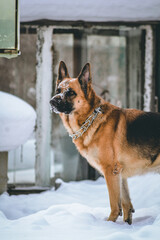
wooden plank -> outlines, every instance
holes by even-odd
[[[8,152],[0,152],[0,194],[1,194],[7,190],[7,183],[8,179],[7,175],[8,169]]]
[[[157,109],[160,113],[160,79],[159,81],[160,77],[160,66],[159,68],[160,64],[160,43],[159,45],[160,41],[160,25],[156,27],[156,54],[155,58],[156,56],[155,65],[155,70],[156,78],[155,76],[156,82],[155,93],[157,97]]]
[[[67,27],[67,28],[72,27],[79,27],[90,28],[94,26],[94,27],[101,28],[113,27],[120,26],[127,26],[136,27],[140,25],[149,25],[147,24],[154,25],[158,25],[160,22],[160,21],[154,21],[156,20],[150,21],[133,21],[135,22],[127,21],[117,21],[113,22],[113,21],[100,22],[78,21],[57,21],[53,20],[43,19],[44,20],[40,20],[21,22],[21,25],[26,25],[43,26],[61,26],[62,28]]]
[[[144,111],[154,111],[154,104],[155,86],[155,75],[154,77],[155,71],[154,67],[155,63],[154,57],[155,51],[154,40],[154,32],[152,26],[148,25],[149,26],[145,26],[146,33],[145,44],[145,73],[144,92]]]
[[[86,34],[81,32],[81,31],[74,33],[74,77],[77,77],[79,74],[82,68],[85,64],[87,61],[87,36]]]
[[[52,88],[52,53],[51,49],[52,45],[52,37],[53,27],[41,27],[37,29],[37,52],[36,57],[37,61],[36,72],[36,106],[37,118],[36,141],[36,162],[35,167],[36,181],[36,185],[45,187],[50,185],[50,173],[51,151],[51,118],[49,102],[51,98]]]
[[[137,28],[138,29],[133,29],[129,31],[127,41],[127,84],[127,107],[131,108],[135,108],[142,109],[141,95],[142,93],[141,84],[142,78],[141,59],[141,50],[140,45],[141,47],[142,30]]]

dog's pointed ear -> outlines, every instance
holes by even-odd
[[[87,91],[88,83],[89,85],[92,81],[91,74],[91,68],[89,63],[87,63],[83,68],[78,77],[78,80],[81,86],[83,91],[84,91],[84,92],[87,97]]]
[[[70,78],[68,71],[68,70],[65,63],[62,61],[61,61],[59,65],[58,75],[57,84],[58,87],[58,84],[66,78]]]
[[[79,75],[78,78],[80,83],[83,82],[87,83],[85,84],[91,83],[92,79],[91,80],[91,75],[90,64],[88,63],[86,63]]]

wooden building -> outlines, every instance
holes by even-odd
[[[66,135],[55,115],[52,122],[49,106],[49,101],[54,91],[54,87],[56,79],[57,68],[59,60],[65,60],[69,67],[71,74],[76,77],[86,62],[91,62],[94,80],[94,86],[97,93],[102,95],[105,99],[123,107],[127,107],[143,109],[146,111],[159,111],[160,105],[160,14],[160,1],[156,0],[143,2],[137,0],[133,2],[124,0],[118,1],[109,1],[101,0],[97,2],[88,0],[84,1],[43,0],[39,2],[23,0],[21,3],[21,23],[20,27],[22,46],[21,51],[23,52],[17,61],[11,60],[12,72],[8,78],[9,83],[3,81],[5,73],[2,74],[2,79],[0,82],[1,90],[8,91],[20,96],[33,105],[36,109],[37,115],[36,138],[36,164],[35,168],[36,178],[36,185],[43,186],[50,186],[50,173],[51,147],[57,148],[56,144],[61,145],[60,152],[64,150],[63,156],[70,158],[74,157],[71,162],[67,161],[68,169],[65,162],[63,166],[65,173],[64,180],[70,180],[93,178],[97,177],[95,171],[76,153],[74,148]],[[11,77],[17,78],[19,71],[18,67],[22,68],[19,75],[24,82],[22,91],[12,86],[14,81]],[[3,72],[5,68],[7,59],[0,62],[0,71]],[[68,170],[74,168],[75,174],[72,179],[71,174]],[[28,76],[32,80],[29,87],[27,87]],[[57,140],[59,134],[62,136],[63,140]],[[27,95],[28,88],[31,90]],[[28,60],[24,57],[28,55]],[[26,61],[24,65],[22,61]]]

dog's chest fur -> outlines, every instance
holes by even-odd
[[[99,173],[103,175],[103,171],[98,157],[98,148],[94,147],[96,148],[91,148],[88,150],[81,150],[81,152],[82,156],[86,158],[89,164],[96,169]]]
[[[99,159],[99,150],[98,145],[97,147],[94,140],[95,134],[95,133],[100,124],[101,120],[102,122],[103,120],[101,116],[98,116],[95,122],[89,128],[85,134],[81,137],[73,141],[81,155],[88,161],[91,166],[95,168],[103,175],[103,173]],[[60,115],[64,125],[69,133],[72,134],[77,131],[80,127],[76,118],[72,115],[68,116],[62,114]]]

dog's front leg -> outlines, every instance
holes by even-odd
[[[115,222],[117,219],[119,215],[121,215],[122,212],[121,207],[120,188],[120,173],[115,174],[113,171],[113,168],[109,167],[105,170],[104,176],[107,184],[109,195],[111,210],[111,212],[109,218],[106,220]]]

